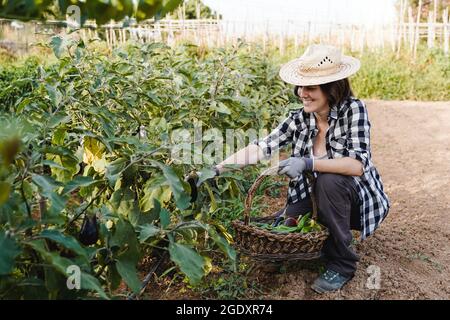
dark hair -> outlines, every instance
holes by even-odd
[[[350,83],[348,78],[343,79],[332,82],[319,85],[322,90],[326,96],[330,107],[341,104],[349,97],[354,95],[352,91]],[[294,95],[298,97],[298,90],[301,86],[295,86],[294,91]]]

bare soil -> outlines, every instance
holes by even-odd
[[[371,237],[361,243],[355,232],[356,247],[360,260],[355,277],[340,291],[321,295],[314,293],[309,287],[319,274],[320,266],[319,262],[300,262],[273,266],[255,264],[248,281],[258,284],[262,291],[250,298],[259,299],[450,299],[450,118],[450,102],[382,101],[366,100],[372,126],[371,133],[372,155],[373,161],[380,174],[391,203],[389,215]],[[163,285],[165,294],[158,297],[164,299],[201,298],[200,295],[177,285],[169,289]],[[271,199],[273,213],[284,204],[285,190],[278,199]],[[378,287],[375,276],[378,272],[380,281]]]

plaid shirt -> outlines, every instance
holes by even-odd
[[[360,209],[362,213],[361,228],[361,236],[363,240],[373,233],[387,215],[390,206],[388,198],[384,191],[381,179],[371,159],[370,142],[370,124],[366,107],[363,102],[350,96],[340,107],[333,106],[328,117],[329,128],[326,134],[326,143],[327,155],[329,159],[349,157],[362,161],[364,172],[362,176],[353,176],[361,202]],[[292,143],[292,157],[311,157],[312,153],[313,139],[318,133],[315,117],[312,113],[306,113],[300,109],[291,113],[286,119],[265,138],[254,143],[260,146],[267,158],[282,146]],[[294,203],[307,197],[311,191],[305,176],[302,175],[290,181],[288,193],[288,203]]]

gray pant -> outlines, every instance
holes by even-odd
[[[317,178],[316,183],[315,192],[318,208],[318,220],[329,229],[330,235],[324,244],[322,251],[326,264],[327,268],[349,277],[353,276],[356,270],[356,265],[359,260],[358,256],[351,247],[352,236],[351,229],[357,230],[361,230],[361,223],[360,200],[356,190],[356,186],[352,177],[343,175],[328,173],[320,173]],[[286,210],[288,216],[297,217],[306,213],[312,211],[311,201],[309,197],[305,199],[289,205]],[[278,216],[283,213],[284,208],[277,213]]]

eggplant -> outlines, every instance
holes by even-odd
[[[79,240],[82,244],[87,246],[90,245],[94,244],[98,241],[99,235],[99,230],[97,222],[97,218],[94,214],[91,218],[87,215],[85,215],[79,235]]]
[[[289,217],[285,219],[283,225],[291,227],[297,226],[298,223],[296,219],[292,217]]]
[[[190,202],[192,203],[196,201],[198,194],[198,192],[197,183],[199,179],[197,174],[195,173],[191,173],[186,177],[186,181],[189,183],[191,191],[191,197]]]

